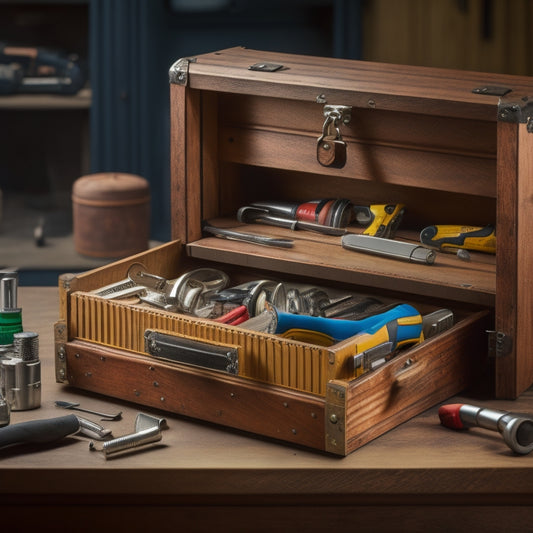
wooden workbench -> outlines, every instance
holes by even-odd
[[[54,406],[55,399],[80,401],[81,406],[107,412],[123,411],[122,421],[102,423],[117,436],[132,433],[138,411],[166,418],[168,425],[158,446],[108,460],[99,452],[89,451],[89,438],[74,436],[44,447],[28,446],[0,450],[0,517],[3,532],[8,524],[58,531],[241,531],[320,531],[324,530],[399,531],[533,531],[533,455],[515,456],[499,434],[480,429],[456,432],[440,426],[436,406],[342,459],[258,438],[211,425],[76,390],[54,382],[53,325],[58,315],[58,292],[54,287],[19,288],[19,304],[22,308],[24,330],[39,332],[42,370],[42,407],[31,411],[11,412],[11,423],[62,416],[68,413]],[[466,397],[454,397],[450,402],[465,402],[500,409],[533,413],[533,390],[529,390],[516,401],[483,401]]]

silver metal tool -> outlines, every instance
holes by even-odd
[[[160,292],[165,290],[168,282],[165,278],[158,276],[147,271],[146,267],[140,263],[133,263],[129,268],[127,272],[127,277],[134,283],[139,286],[150,288]]]
[[[343,235],[341,242],[343,247],[350,250],[381,256],[404,261],[430,265],[434,263],[436,255],[434,250],[418,245],[399,241],[366,235],[352,234]]]
[[[432,337],[451,328],[454,323],[454,315],[452,311],[448,309],[439,309],[423,316],[423,330],[424,338],[427,339]]]
[[[13,350],[0,360],[0,370],[1,374],[0,389],[10,407],[11,411],[20,411],[38,408],[41,404],[41,363],[39,357],[38,333],[26,331],[13,334]]]
[[[142,447],[158,442],[162,439],[161,429],[167,428],[166,419],[154,417],[143,413],[138,413],[135,423],[135,431],[134,433],[123,436],[104,442],[101,448],[97,448],[93,441],[89,445],[90,451],[102,451],[106,459],[112,455],[135,451]]]
[[[75,402],[61,401],[55,401],[55,405],[62,408],[66,409],[75,410],[95,415],[100,416],[102,420],[113,421],[120,420],[122,416],[122,411],[115,414],[108,414],[80,407],[80,404]]]
[[[293,247],[293,241],[289,239],[270,237],[260,235],[241,232],[236,231],[223,228],[219,228],[204,224],[201,229],[205,232],[210,233],[218,237],[261,245],[274,247],[289,248]]]
[[[144,290],[144,287],[137,286],[135,282],[130,279],[124,279],[117,282],[106,285],[93,291],[93,294],[103,298],[110,299],[118,298],[126,296],[130,296],[140,291]]]

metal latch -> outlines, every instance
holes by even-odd
[[[340,124],[348,124],[351,120],[351,113],[352,109],[350,106],[336,105],[325,105],[323,113],[325,118],[322,130],[322,134],[317,141],[317,160],[322,166],[338,168],[342,168],[346,162],[346,143],[343,141],[340,129]]]
[[[169,82],[172,83],[187,86],[188,80],[189,64],[197,61],[197,58],[181,58],[174,63],[169,70]]]
[[[488,338],[488,356],[491,358],[498,358],[507,356],[511,353],[513,345],[512,338],[504,333],[499,331],[495,331],[487,330]]]
[[[497,96],[501,97],[507,94],[513,90],[507,87],[495,86],[482,86],[473,89],[471,93],[492,96]]]
[[[253,71],[270,72],[274,72],[282,69],[285,65],[281,64],[265,62],[261,62],[255,64],[248,67],[248,69]]]

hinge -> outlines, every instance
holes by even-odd
[[[499,358],[507,356],[511,353],[513,345],[512,338],[504,333],[499,331],[495,331],[487,330],[488,338],[488,356],[491,358]]]
[[[513,90],[507,87],[495,86],[482,86],[473,89],[471,93],[492,96],[496,96],[503,97]]]
[[[174,63],[169,70],[169,82],[180,85],[186,86],[188,82],[189,65],[191,62],[195,62],[198,60],[195,58],[181,58]]]
[[[527,130],[529,133],[533,133],[533,99],[525,95],[524,97],[511,99],[500,99],[498,107],[498,119],[503,122],[519,123],[523,123],[527,124]]]

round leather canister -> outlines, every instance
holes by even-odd
[[[123,173],[97,173],[80,177],[74,182],[72,191],[73,213],[73,233],[75,250],[82,255],[104,258],[121,258],[147,249],[149,241],[150,207],[150,193],[148,180],[140,176]]]

